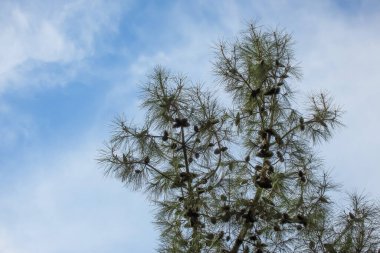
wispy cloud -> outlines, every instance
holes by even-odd
[[[6,89],[37,84],[33,80],[39,73],[38,68],[39,64],[66,64],[63,66],[72,70],[75,66],[66,65],[72,63],[77,64],[81,60],[94,54],[95,47],[99,46],[96,41],[97,36],[104,35],[117,31],[117,26],[120,16],[121,4],[97,0],[95,1],[42,1],[38,4],[26,3],[22,4],[15,2],[5,2],[1,4],[0,13],[1,13],[0,26],[4,28],[0,36],[0,81],[0,93]],[[56,77],[58,83],[63,83],[64,76]],[[37,68],[37,73],[33,70]]]
[[[0,251],[9,253],[44,252],[54,253],[63,252],[86,252],[90,253],[111,251],[116,252],[135,252],[136,248],[149,250],[153,247],[151,239],[145,241],[144,245],[139,245],[148,232],[151,238],[155,234],[151,224],[151,215],[146,207],[147,203],[141,194],[128,193],[121,184],[104,177],[94,159],[96,153],[97,139],[92,137],[88,141],[82,140],[82,144],[68,151],[65,147],[61,152],[58,146],[47,156],[40,154],[27,158],[25,162],[30,162],[29,169],[23,172],[22,178],[12,177],[0,194],[0,207],[2,211],[0,215],[0,235],[3,234],[0,244]]]
[[[0,117],[1,121],[0,128],[1,148],[10,148],[35,135],[37,120],[33,115],[20,109],[17,103],[11,103],[12,98],[6,94],[12,94],[22,101],[24,96],[27,100],[38,91],[66,85],[70,83],[77,83],[85,77],[78,77],[89,71],[89,59],[104,50],[108,50],[108,45],[102,44],[104,37],[118,32],[118,26],[122,12],[126,12],[128,1],[107,3],[107,1],[97,0],[93,1],[85,0],[77,1],[71,0],[69,1],[35,1],[31,2],[5,1],[0,2],[0,26],[3,30],[0,34],[0,94],[1,104]]]

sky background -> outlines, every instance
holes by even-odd
[[[304,1],[266,0],[236,1],[218,0],[172,1],[102,0],[22,1],[0,0],[0,253],[98,253],[153,252],[158,242],[158,234],[152,224],[154,211],[142,194],[130,191],[114,178],[104,176],[103,169],[95,162],[99,151],[110,134],[112,120],[123,112],[128,119],[142,120],[143,116],[139,110],[138,85],[144,82],[153,67],[159,64],[168,68],[174,73],[185,73],[191,80],[217,88],[216,77],[212,74],[213,47],[220,39],[233,40],[246,26],[247,22],[254,20],[265,27],[282,28],[293,35],[295,54],[303,73],[303,80],[292,83],[302,99],[313,91],[328,90],[345,111],[343,122],[346,126],[338,131],[329,142],[318,147],[334,180],[342,185],[342,191],[367,193],[372,198],[380,199],[380,169],[378,164],[380,136],[380,2],[376,0],[336,0]]]

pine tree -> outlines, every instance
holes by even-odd
[[[380,242],[379,231],[379,206],[360,195],[350,195],[353,204],[340,211],[335,207],[329,194],[336,186],[324,170],[322,162],[314,150],[316,144],[330,139],[335,128],[341,125],[340,120],[342,112],[325,93],[312,95],[306,107],[297,106],[290,81],[301,78],[294,59],[291,38],[286,32],[266,30],[251,25],[234,43],[221,43],[216,47],[215,72],[226,92],[226,96],[231,96],[232,103],[226,104],[212,92],[201,86],[192,85],[186,77],[173,74],[161,67],[155,68],[147,83],[142,88],[142,107],[147,116],[143,126],[138,127],[122,118],[115,120],[115,131],[99,159],[108,173],[114,175],[134,190],[143,190],[157,206],[155,222],[161,232],[161,238],[158,252],[183,252],[194,253],[219,252],[230,253],[245,252],[376,252]]]

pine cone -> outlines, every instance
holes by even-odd
[[[259,95],[261,91],[261,89],[259,88],[255,89],[253,89],[251,93],[251,97],[254,98],[256,98],[258,94]]]
[[[279,94],[281,89],[278,87],[273,87],[269,89],[263,94],[267,96],[275,95]]]
[[[268,150],[261,149],[256,155],[261,158],[271,158],[273,156],[273,152]]]

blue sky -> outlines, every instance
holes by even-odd
[[[292,86],[299,91],[301,100],[312,91],[328,90],[346,112],[343,121],[346,127],[339,130],[333,139],[319,148],[334,179],[343,185],[343,191],[363,191],[375,198],[380,197],[378,154],[380,119],[379,111],[380,105],[380,4],[377,0],[296,1],[275,0],[237,1],[133,1],[78,0],[54,1],[12,1],[2,0],[0,6],[0,253],[48,253],[153,252],[158,241],[157,232],[151,223],[154,209],[141,194],[131,192],[115,179],[104,177],[103,172],[95,160],[110,132],[111,120],[122,113],[128,118],[141,121],[143,117],[138,109],[138,88],[155,65],[162,65],[174,71],[186,74],[195,82],[201,82],[211,87],[217,86],[212,71],[213,45],[220,39],[232,39],[244,28],[247,21],[254,20],[267,27],[283,27],[294,36],[295,53],[303,72],[303,80]]]

